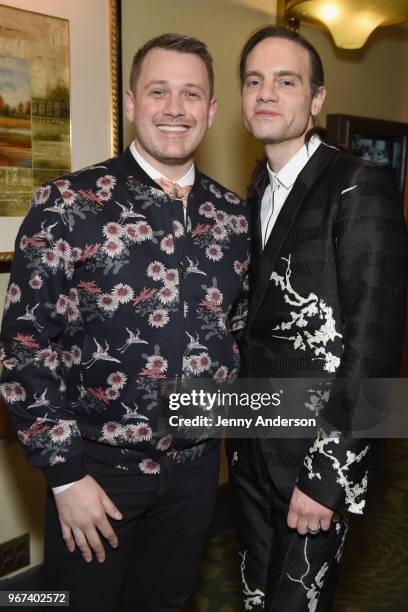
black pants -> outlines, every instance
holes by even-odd
[[[119,546],[115,551],[105,541],[106,559],[101,565],[95,559],[87,565],[78,549],[70,554],[61,536],[61,529],[52,492],[48,495],[45,519],[45,589],[70,591],[70,612],[180,612],[191,593],[198,565],[213,511],[217,487],[219,466],[219,448],[183,465],[161,464],[161,474],[154,476],[127,472],[92,461],[88,461],[88,473],[96,479],[123,514],[123,521],[110,521],[119,538]]]
[[[347,531],[347,520],[339,523],[333,523],[329,531],[313,535],[302,536],[288,527],[286,522],[289,503],[275,488],[266,467],[263,457],[256,440],[239,441],[238,450],[234,450],[234,441],[229,441],[230,475],[233,492],[236,528],[239,544],[244,610],[264,610],[268,612],[327,612],[330,607],[338,576],[340,559]]]

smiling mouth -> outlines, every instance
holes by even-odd
[[[177,125],[163,124],[159,124],[156,126],[161,132],[172,133],[183,133],[187,132],[190,126],[186,125]]]

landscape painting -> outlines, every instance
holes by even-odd
[[[0,216],[21,216],[26,213],[33,193],[42,183],[69,172],[71,164],[70,126],[69,61],[69,26],[66,20],[0,5]]]
[[[30,84],[29,65],[26,60],[15,58],[0,57],[0,164],[4,166],[32,168],[31,140],[31,107]]]

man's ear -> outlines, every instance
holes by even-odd
[[[217,108],[217,100],[213,97],[210,103],[208,115],[208,128],[211,128],[214,122],[216,114]]]
[[[312,100],[311,110],[311,114],[313,117],[318,115],[320,112],[324,102],[326,95],[326,89],[324,86],[320,86],[314,96]]]
[[[134,108],[135,104],[134,99],[134,95],[131,90],[126,90],[125,93],[125,110],[127,119],[131,122],[135,121],[134,120]]]

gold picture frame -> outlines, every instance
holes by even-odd
[[[11,263],[13,256],[13,252],[11,251],[3,251],[5,252],[0,252],[0,264],[6,264]]]
[[[122,95],[121,88],[122,84],[121,71],[121,4],[120,0],[109,0],[109,21],[110,55],[110,98],[111,120],[111,152],[112,156],[116,156],[120,154],[122,149],[122,133],[121,110]]]

